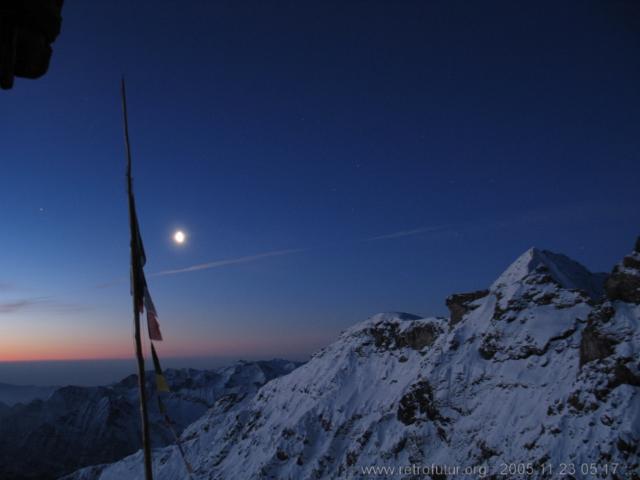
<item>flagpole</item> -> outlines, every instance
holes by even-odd
[[[145,480],[153,480],[152,463],[146,392],[145,368],[141,337],[140,320],[140,311],[138,300],[142,298],[143,292],[139,291],[141,286],[135,279],[136,272],[139,272],[142,267],[140,263],[141,256],[139,251],[137,225],[133,196],[131,166],[131,155],[129,138],[125,83],[122,77],[121,84],[121,91],[127,164],[126,174],[129,210],[130,232],[131,238],[130,242],[131,252],[132,290],[134,321],[134,328],[135,350],[137,362],[139,395],[142,429],[142,443],[144,455],[144,464]]]

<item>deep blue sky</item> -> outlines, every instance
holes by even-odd
[[[205,263],[295,249],[300,251],[197,271],[149,278],[166,340],[159,348],[163,356],[302,357],[332,340],[340,330],[379,311],[396,310],[442,315],[447,294],[487,286],[515,257],[532,245],[566,253],[594,270],[606,270],[631,248],[639,229],[638,188],[640,173],[640,31],[619,2],[297,2],[123,1],[65,3],[63,28],[48,75],[38,81],[18,80],[13,91],[1,93],[3,170],[0,176],[0,336],[1,358],[79,358],[129,355],[132,350],[128,288],[128,240],[119,85],[121,73],[127,77],[138,211],[148,256],[147,274]],[[186,229],[188,244],[178,249],[169,239],[174,228]]]

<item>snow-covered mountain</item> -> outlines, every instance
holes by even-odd
[[[611,275],[593,274],[567,257],[533,248],[524,253],[487,290],[453,295],[446,300],[452,315],[448,318],[424,318],[404,313],[378,314],[344,332],[337,341],[315,354],[307,364],[262,386],[253,398],[233,404],[220,401],[182,434],[188,460],[195,467],[194,479],[259,479],[450,478],[593,478],[640,479],[640,329],[640,241],[632,254],[624,258]],[[67,480],[143,480],[140,452],[116,463],[88,468],[71,475]],[[155,478],[162,480],[189,479],[175,445],[154,451]]]
[[[58,388],[47,399],[0,407],[0,480],[56,478],[86,465],[119,460],[139,449],[139,417],[137,376],[133,375],[113,385],[101,387],[84,387],[70,386]],[[253,395],[266,382],[293,370],[298,365],[282,359],[263,362],[241,362],[231,366],[215,370],[168,369],[165,374],[173,392],[163,400],[178,433],[201,416],[215,403],[232,403]],[[160,447],[173,442],[173,435],[164,422],[152,395],[149,405],[152,437],[155,446]],[[154,388],[153,381],[149,380],[149,390]]]
[[[57,387],[39,386],[31,386],[15,385],[0,383],[0,404],[4,404],[6,406],[11,406],[20,403],[27,403],[36,399],[47,399]]]

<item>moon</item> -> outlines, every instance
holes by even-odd
[[[186,238],[186,234],[181,230],[177,230],[173,235],[173,239],[176,244],[182,244],[185,242]]]

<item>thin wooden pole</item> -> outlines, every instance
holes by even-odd
[[[145,480],[153,480],[152,462],[148,416],[146,390],[145,367],[141,337],[139,304],[138,300],[142,298],[143,292],[139,291],[141,287],[136,279],[143,265],[140,265],[141,259],[140,245],[138,240],[139,236],[132,186],[130,141],[129,140],[126,94],[124,78],[121,79],[121,87],[122,104],[124,123],[124,131],[127,160],[127,184],[131,241],[130,245],[131,251],[131,265],[132,273],[131,277],[134,320],[135,351],[137,360],[139,394],[142,430],[142,443],[144,455],[144,464]]]

